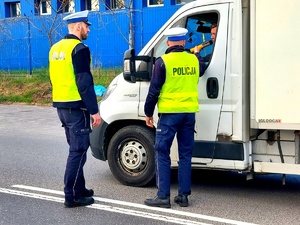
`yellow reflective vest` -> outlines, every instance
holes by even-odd
[[[77,101],[81,100],[76,83],[74,70],[72,62],[72,52],[77,44],[82,43],[76,39],[62,39],[62,40],[53,45],[50,51],[49,56],[49,66],[50,78],[52,86],[52,94],[53,102],[66,102]]]
[[[199,67],[199,63],[197,57],[193,54],[185,52],[171,52],[171,53],[163,55],[162,58],[165,64],[166,70],[166,79],[164,84],[162,87],[158,101],[158,113],[190,113],[199,111],[198,97],[198,93]]]

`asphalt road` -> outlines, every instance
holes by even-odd
[[[146,197],[153,197],[156,193],[155,185],[139,188],[125,186],[116,181],[110,171],[107,163],[94,159],[89,150],[85,171],[87,186],[95,190],[95,204],[88,207],[82,207],[71,209],[63,208],[63,177],[68,148],[65,139],[63,129],[58,120],[55,109],[47,107],[20,105],[0,105],[0,224],[113,224],[244,224],[300,224],[300,176],[287,176],[286,185],[282,185],[281,175],[258,175],[251,181],[246,181],[245,174],[240,174],[228,172],[194,170],[192,180],[193,184],[189,207],[182,208],[172,203],[172,209],[149,208],[142,203]],[[176,171],[173,171],[171,196],[176,196],[177,188]]]

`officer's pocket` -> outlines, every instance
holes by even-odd
[[[169,128],[166,126],[159,126],[156,130],[156,135],[155,146],[155,150],[158,151],[163,150],[161,149],[166,149],[167,147],[167,136]]]
[[[82,152],[86,151],[89,147],[89,133],[91,133],[91,128],[78,128],[74,127],[73,130],[74,137],[74,141],[73,146],[75,151],[79,151]]]
[[[75,128],[77,127],[73,128],[74,135],[82,135],[91,133],[92,129],[91,131],[91,128],[87,127],[88,128]]]

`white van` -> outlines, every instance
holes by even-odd
[[[185,48],[189,49],[210,40],[210,26],[217,22],[217,34],[215,43],[203,49],[201,55],[213,55],[207,62],[207,70],[199,81],[199,96],[200,112],[196,114],[195,139],[192,162],[193,168],[200,168],[248,172],[250,178],[254,172],[261,173],[300,174],[299,157],[300,103],[300,62],[299,58],[300,46],[300,32],[296,29],[300,28],[300,0],[198,0],[182,6],[153,37],[137,56],[132,48],[124,54],[124,72],[116,77],[109,86],[99,106],[103,124],[91,133],[91,147],[93,156],[101,160],[107,160],[114,176],[124,185],[143,186],[150,182],[155,175],[154,146],[155,129],[151,129],[145,125],[144,105],[148,90],[154,60],[166,51],[164,31],[172,27],[184,27],[189,30]],[[178,166],[177,144],[175,139],[171,151],[171,165],[174,169]],[[156,111],[154,121],[158,120]]]

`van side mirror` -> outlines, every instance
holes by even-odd
[[[123,64],[124,62],[123,69],[123,76],[125,80],[129,82],[134,83],[137,81],[149,81],[151,80],[153,65],[155,60],[153,56],[153,50],[152,49],[151,56],[137,56],[135,55],[135,51],[134,49],[130,49],[126,51],[125,50]],[[136,66],[136,61],[140,61],[138,68],[137,70]]]

